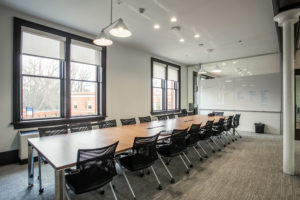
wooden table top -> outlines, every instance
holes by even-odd
[[[195,115],[193,116],[189,116],[161,121],[154,121],[146,123],[109,128],[92,130],[83,132],[72,133],[61,135],[33,138],[28,139],[28,142],[40,153],[44,156],[53,167],[57,170],[68,168],[76,165],[78,149],[83,149],[100,148],[111,144],[117,141],[119,141],[116,151],[117,154],[128,150],[132,148],[135,137],[148,137],[157,134],[161,131],[171,131],[174,129],[184,129],[188,128],[193,124],[198,124],[202,122],[203,126],[207,120],[213,120],[218,121],[221,116],[209,117],[205,115]],[[161,139],[166,136],[162,136]]]

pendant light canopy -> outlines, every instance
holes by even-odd
[[[101,32],[96,38],[93,42],[95,44],[101,46],[109,46],[113,44],[113,42],[105,32],[103,29]]]
[[[106,33],[105,31],[110,28],[112,29],[108,32],[112,35],[116,37],[128,37],[132,35],[132,34],[127,27],[123,21],[121,17],[117,20],[113,22],[112,21],[113,2],[113,0],[111,0],[111,7],[110,24],[102,29],[100,33],[93,42],[95,44],[101,46],[108,46],[113,44],[113,42],[110,38]],[[113,28],[110,27],[114,26],[113,27]]]
[[[116,23],[113,28],[109,31],[111,35],[112,35],[116,37],[122,37],[122,38],[126,37],[130,37],[132,34],[127,27],[122,19],[120,18]]]

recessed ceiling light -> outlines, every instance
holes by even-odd
[[[225,82],[229,83],[233,81],[231,80],[226,80]]]
[[[160,25],[158,24],[156,24],[152,27],[155,29],[159,29],[160,27]]]
[[[177,22],[177,18],[174,16],[172,17],[171,17],[170,21],[173,22]]]
[[[223,61],[222,66],[226,66],[226,63],[224,62]]]
[[[180,38],[179,41],[180,42],[184,42],[185,41],[184,38]]]
[[[237,62],[238,61],[233,61],[233,64],[236,64]]]
[[[199,34],[195,34],[194,36],[195,38],[199,38],[201,36]]]

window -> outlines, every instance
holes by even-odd
[[[180,66],[170,63],[153,58],[151,58],[151,68],[152,72],[151,83],[152,89],[151,102],[151,114],[158,114],[170,112],[174,112],[180,110]]]
[[[23,128],[62,124],[73,122],[94,121],[104,119],[105,114],[105,65],[106,49],[93,45],[92,40],[34,23],[19,19],[14,17],[14,108],[13,112],[14,116],[13,120],[15,128]]]

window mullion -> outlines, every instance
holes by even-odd
[[[64,113],[66,114],[65,116],[66,118],[70,118],[71,114],[71,96],[70,98],[71,92],[71,87],[70,70],[71,72],[70,65],[71,60],[70,62],[71,44],[71,39],[68,37],[66,40],[66,46],[65,69],[66,79],[65,84],[66,82],[65,91],[65,96],[64,94],[65,102],[65,108]]]

